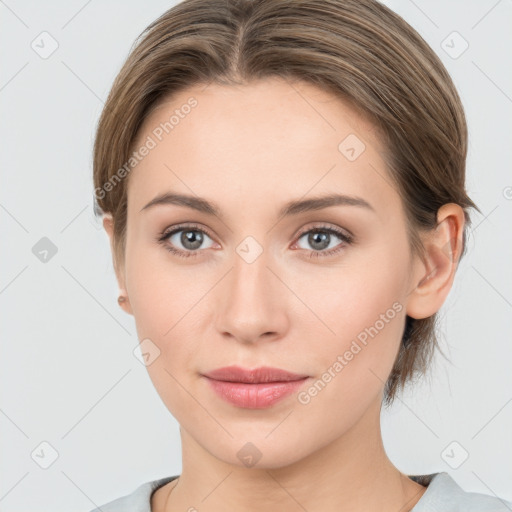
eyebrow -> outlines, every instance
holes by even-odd
[[[332,194],[324,196],[316,197],[303,200],[294,200],[287,203],[282,207],[279,213],[279,217],[291,216],[310,211],[314,211],[334,206],[357,206],[372,211],[376,213],[372,205],[362,198],[340,194]],[[173,193],[164,193],[157,196],[144,206],[140,211],[141,212],[159,205],[175,205],[188,207],[206,214],[223,218],[219,206],[214,203],[199,197],[189,195]]]

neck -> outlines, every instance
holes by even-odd
[[[409,512],[427,489],[416,483],[400,472],[387,457],[382,441],[380,426],[380,403],[376,403],[352,428],[343,435],[296,462],[275,468],[257,466],[249,468],[224,462],[210,454],[191,437],[188,432],[181,428],[183,461],[183,469],[178,481],[171,482],[156,492],[151,506],[154,512],[171,512],[175,510],[194,510],[193,506],[209,512],[232,510],[243,512],[278,508],[282,512],[296,511],[300,508],[307,510],[321,510],[325,512],[351,512],[371,510],[377,512]]]

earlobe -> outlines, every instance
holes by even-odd
[[[133,315],[133,314],[129,300],[127,295],[123,294],[126,292],[121,292],[118,298],[118,303],[121,308],[127,313]]]
[[[417,266],[418,270],[414,273],[413,289],[410,293],[406,310],[408,315],[417,319],[430,317],[440,309],[451,289],[462,250],[462,243],[465,218],[463,208],[453,203],[443,205],[438,211],[437,218],[438,223],[436,228],[427,234],[423,241],[425,248],[425,258],[422,263]]]
[[[109,238],[111,252],[114,269],[119,287],[118,305],[127,313],[133,315],[127,291],[125,285],[123,271],[117,268],[115,258],[115,254],[113,242],[114,221],[111,213],[105,213],[103,219],[103,226]]]
[[[112,242],[113,227],[113,218],[111,214],[109,213],[105,213],[102,220],[103,226],[109,237],[111,242]]]

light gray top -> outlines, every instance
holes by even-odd
[[[413,508],[411,512],[512,512],[512,501],[507,501],[501,498],[479,493],[465,492],[447,472],[440,472],[426,475],[409,475],[410,479],[428,487],[421,498]],[[165,484],[177,478],[179,474],[143,483],[130,494],[113,500],[89,512],[151,512],[150,500],[152,493]]]

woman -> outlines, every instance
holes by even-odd
[[[387,458],[380,431],[381,404],[389,405],[403,387],[427,370],[436,345],[435,317],[449,293],[465,244],[470,208],[478,209],[465,192],[466,126],[462,104],[447,71],[423,39],[395,13],[375,1],[311,0],[184,0],[152,23],[133,49],[113,85],[98,126],[94,155],[94,192],[111,245],[122,309],[134,316],[145,364],[159,395],[180,426],[183,454],[182,473],[142,484],[133,493],[102,506],[103,511],[247,510],[400,511],[505,511],[512,505],[498,498],[464,491],[446,472],[405,476]]]

